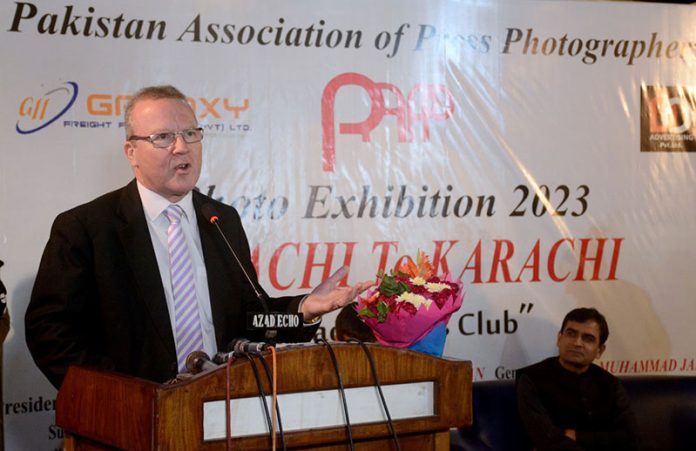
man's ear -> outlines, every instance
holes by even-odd
[[[605,350],[607,345],[603,344],[599,346],[596,358],[599,359]]]
[[[126,157],[129,161],[132,167],[136,167],[136,165],[134,153],[135,150],[134,146],[131,141],[126,141],[123,147],[124,153]]]

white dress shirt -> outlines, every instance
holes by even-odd
[[[195,277],[196,295],[203,336],[204,351],[210,356],[214,355],[217,351],[208,287],[207,276],[203,255],[196,215],[192,201],[192,195],[190,191],[183,199],[176,203],[184,210],[181,221],[181,227],[192,259]],[[137,186],[144,210],[157,261],[166,299],[171,324],[175,336],[175,319],[173,299],[173,292],[171,282],[167,232],[169,221],[163,212],[172,203],[158,194],[148,189],[138,182]]]

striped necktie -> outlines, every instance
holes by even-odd
[[[179,372],[186,372],[186,358],[191,352],[203,349],[203,343],[195,285],[195,280],[191,256],[185,240],[180,222],[183,211],[179,205],[170,205],[164,212],[170,224],[167,230],[171,281],[172,286],[175,320],[175,332],[177,356],[177,364]]]

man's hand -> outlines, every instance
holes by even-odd
[[[310,321],[319,316],[340,308],[349,303],[359,294],[374,285],[375,281],[366,281],[360,282],[352,286],[342,287],[337,286],[340,280],[346,276],[348,272],[348,268],[343,266],[326,280],[316,287],[309,296],[307,296],[302,304],[302,313],[305,321]]]
[[[572,429],[568,429],[564,430],[564,435],[569,438],[573,440],[573,441],[577,441],[576,435],[576,431]]]

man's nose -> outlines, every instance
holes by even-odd
[[[172,145],[172,152],[175,153],[181,153],[185,152],[189,150],[189,144],[185,142],[182,135],[180,134],[176,134],[174,143]]]

